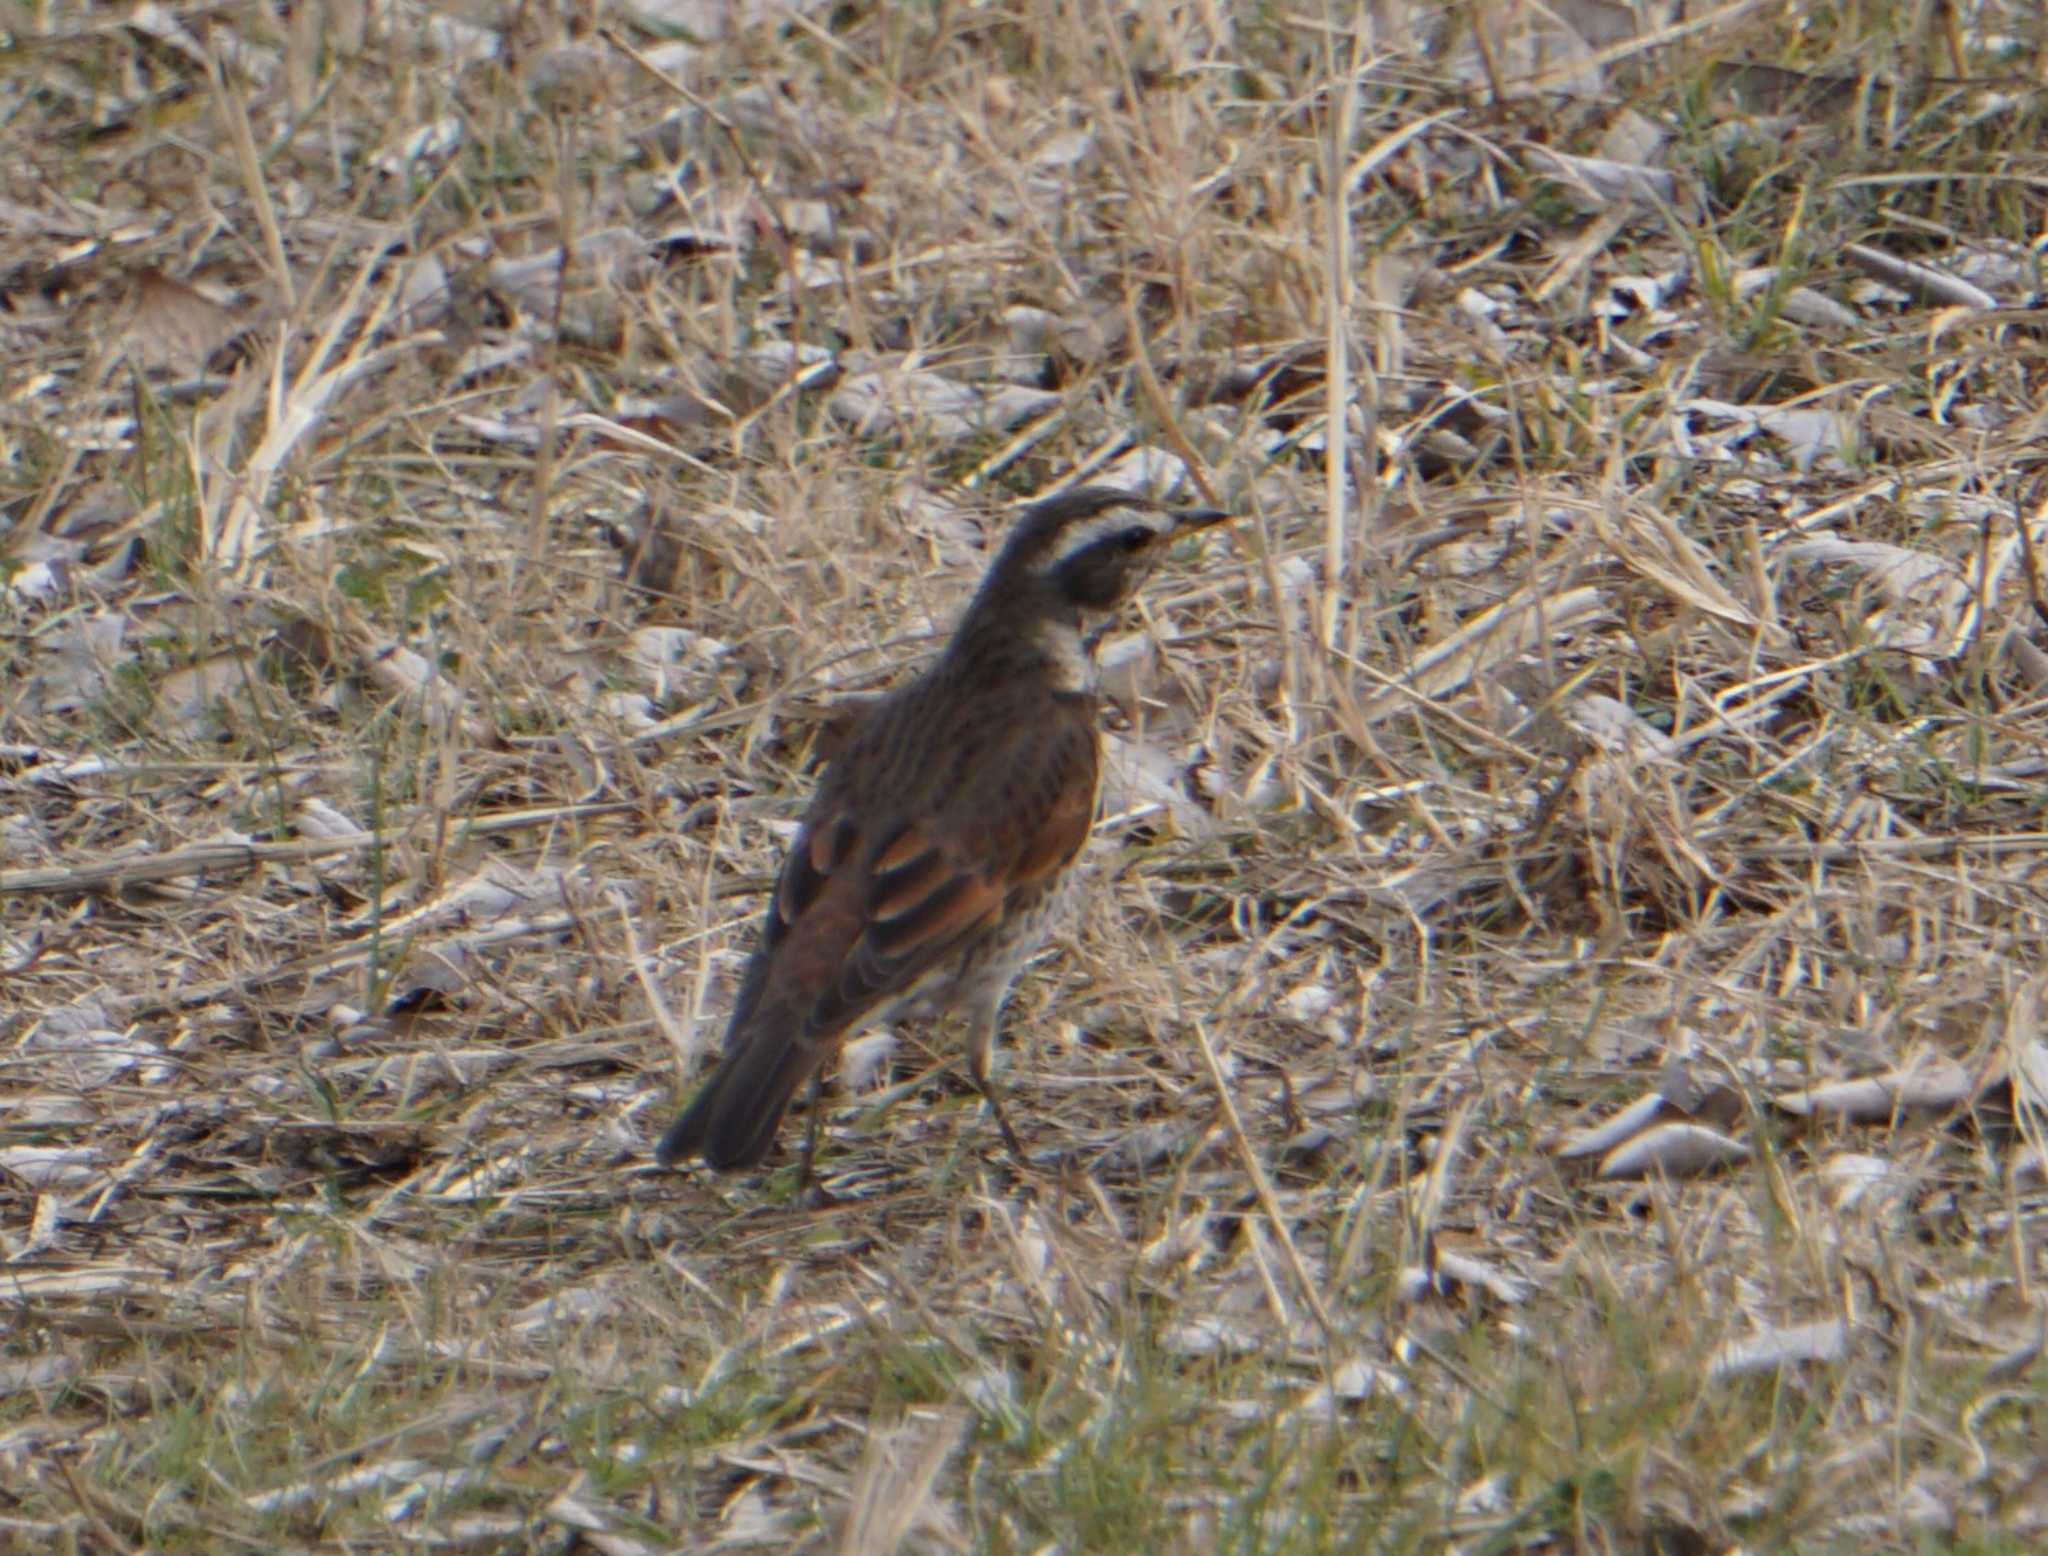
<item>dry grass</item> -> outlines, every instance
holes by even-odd
[[[2048,710],[2039,259],[2048,165],[2036,6],[1730,5],[1632,42],[1617,4],[1305,7],[1011,5],[696,12],[696,42],[615,7],[13,8],[0,92],[0,441],[0,1546],[24,1549],[1319,1551],[2034,1550],[2048,1525],[2042,1383]],[[1015,1002],[1007,1074],[1037,1175],[1008,1165],[944,1033],[881,1034],[852,1051],[826,1124],[830,1209],[796,1204],[789,1171],[724,1180],[656,1172],[646,1153],[708,1041],[835,698],[884,684],[958,609],[1003,506],[1076,476],[1204,482],[1256,516],[1163,581],[1117,667],[1119,758],[1089,911]]]

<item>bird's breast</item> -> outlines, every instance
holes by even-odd
[[[1033,647],[1041,658],[1048,687],[1057,693],[1092,695],[1096,688],[1096,667],[1094,658],[1080,630],[1074,625],[1065,621],[1053,620],[1040,624],[1033,636]]]

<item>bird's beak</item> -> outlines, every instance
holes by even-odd
[[[1176,533],[1185,533],[1208,528],[1237,516],[1232,510],[1211,508],[1175,509],[1172,514]]]

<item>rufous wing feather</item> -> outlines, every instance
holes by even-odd
[[[931,816],[905,816],[889,796],[864,797],[827,784],[786,858],[717,1067],[656,1150],[664,1165],[701,1155],[714,1168],[748,1167],[763,1158],[795,1093],[869,1015],[910,991],[968,940],[1000,918],[1011,895],[1066,864],[1085,842],[1092,819],[1096,778],[1093,726],[1081,726],[1068,737],[985,749],[1004,777],[992,785],[957,785],[955,793],[979,791],[995,801],[985,816],[956,803],[935,806]]]

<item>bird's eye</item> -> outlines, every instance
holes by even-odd
[[[1153,537],[1153,531],[1143,526],[1133,526],[1121,532],[1118,538],[1121,545],[1126,551],[1135,552],[1150,542]]]

